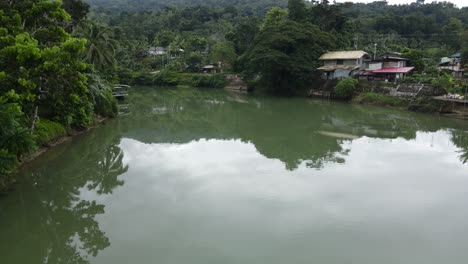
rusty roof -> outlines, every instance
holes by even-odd
[[[344,65],[333,65],[329,66],[323,66],[318,68],[317,70],[327,71],[342,70],[355,70],[359,68],[360,68],[360,66],[356,66],[354,65],[350,66]]]
[[[319,59],[320,60],[324,60],[351,59],[359,59],[363,57],[369,57],[368,53],[367,53],[363,51],[334,51],[336,52],[331,52],[323,54]]]

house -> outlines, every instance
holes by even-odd
[[[208,64],[210,65],[206,65],[201,69],[202,73],[213,73],[213,74],[218,72],[219,70],[218,66],[215,64]]]
[[[415,67],[408,67],[409,59],[403,58],[401,53],[393,52],[387,52],[378,59],[365,62],[365,70],[358,73],[359,79],[376,80],[395,81],[404,77],[413,71]]]
[[[176,58],[180,58],[183,57],[183,56],[185,52],[185,50],[180,48],[175,50],[174,50],[170,52],[171,57],[172,59]]]
[[[336,51],[323,54],[319,59],[324,65],[317,69],[323,73],[322,75],[324,79],[338,79],[350,77],[353,77],[355,74],[364,69],[364,61],[370,59],[369,54],[363,51]]]
[[[457,54],[454,54],[449,57],[445,57],[441,58],[438,68],[439,72],[446,71],[451,72],[454,77],[458,78],[462,78],[464,75],[465,71],[461,65],[461,54],[459,53],[455,53]]]
[[[162,55],[168,54],[167,53],[167,52],[166,48],[162,47],[151,47],[148,49],[148,53],[153,56]]]

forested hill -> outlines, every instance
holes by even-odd
[[[162,9],[167,6],[172,5],[183,7],[202,5],[208,5],[208,6],[224,8],[233,6],[243,14],[246,15],[258,15],[263,16],[269,10],[274,7],[287,7],[287,0],[210,0],[86,0],[94,10],[98,10],[106,12],[114,13],[140,11],[156,11]]]

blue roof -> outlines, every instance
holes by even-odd
[[[450,56],[452,58],[461,58],[461,53],[457,53]]]

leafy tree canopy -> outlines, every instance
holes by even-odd
[[[274,26],[265,26],[256,38],[251,49],[248,50],[243,59],[246,63],[246,73],[253,78],[257,76],[270,92],[280,94],[292,94],[305,85],[313,78],[312,74],[318,66],[317,58],[328,49],[333,48],[334,38],[331,34],[321,31],[317,26],[306,23],[300,23],[289,20],[285,20]]]

